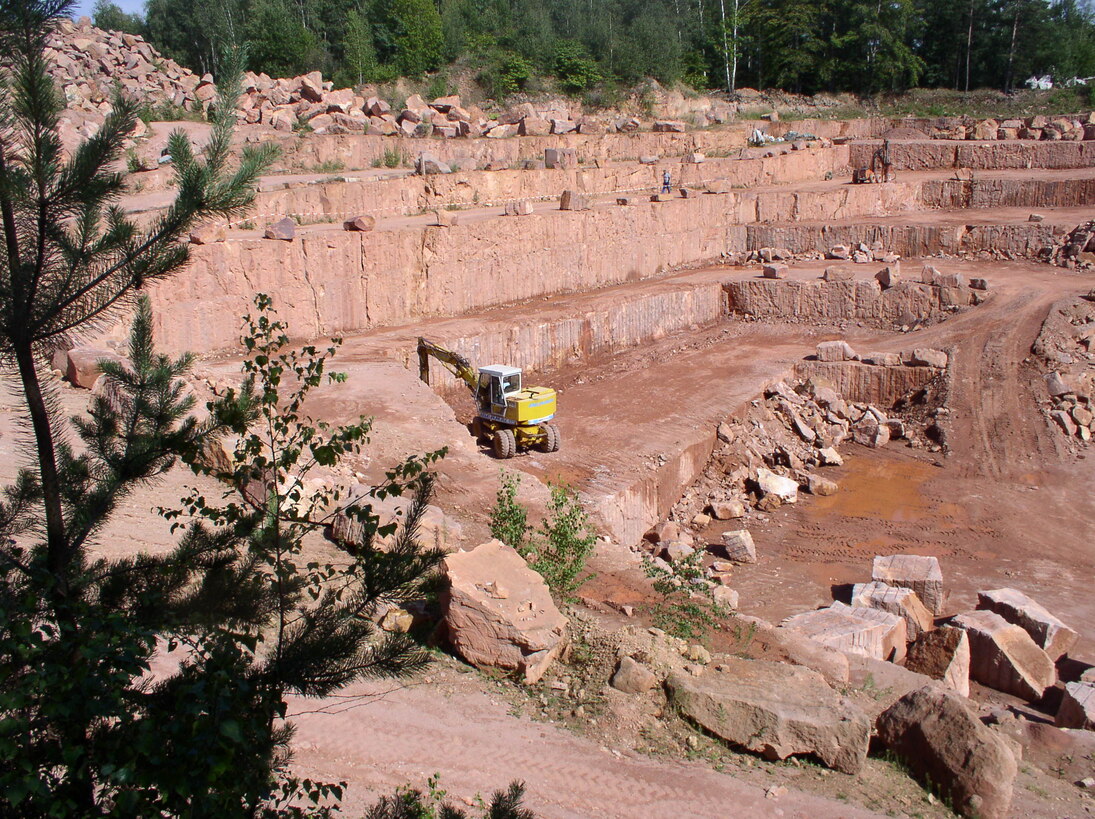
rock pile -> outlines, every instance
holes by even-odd
[[[1095,306],[1090,297],[1064,300],[1051,309],[1031,350],[1042,362],[1045,370],[1042,409],[1050,425],[1075,442],[1086,443],[1095,438],[1095,407],[1092,402],[1095,391],[1095,373],[1090,365],[1095,362]]]
[[[1089,221],[1078,226],[1064,236],[1052,247],[1046,249],[1045,253],[1051,263],[1068,268],[1081,268],[1088,269],[1095,266],[1095,221]]]
[[[1070,141],[1095,140],[1095,113],[1079,116],[1048,117],[1039,115],[1020,119],[1016,118],[1000,120],[988,119],[974,122],[970,117],[960,121],[944,121],[932,128],[931,137],[935,139],[996,141],[1019,140]]]

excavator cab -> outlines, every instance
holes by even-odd
[[[521,369],[503,365],[492,365],[475,369],[465,357],[420,337],[418,347],[420,374],[423,381],[430,383],[429,359],[433,358],[465,383],[471,391],[476,405],[477,415],[471,426],[475,436],[490,443],[496,456],[503,459],[512,457],[521,449],[536,447],[545,452],[558,451],[561,441],[560,433],[553,421],[556,410],[556,390],[549,388],[523,386]]]

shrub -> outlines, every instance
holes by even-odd
[[[496,502],[491,514],[490,531],[493,537],[521,552],[526,546],[531,529],[527,519],[527,511],[523,505],[517,501],[517,491],[521,481],[518,475],[503,470],[500,474],[500,487],[496,496]]]
[[[568,93],[579,93],[594,85],[602,78],[594,60],[588,56],[581,45],[573,41],[561,41],[556,49],[553,60],[553,68],[560,87]]]

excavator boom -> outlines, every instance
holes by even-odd
[[[430,384],[429,365],[429,360],[431,356],[439,361],[442,365],[456,376],[465,382],[469,389],[474,392],[477,388],[478,377],[475,370],[466,357],[419,337],[418,342],[418,351],[420,370],[420,377],[426,384]]]

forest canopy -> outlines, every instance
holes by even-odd
[[[874,94],[923,87],[1013,90],[1032,76],[1051,75],[1057,83],[1095,76],[1095,15],[1090,0],[148,0],[144,16],[124,14],[114,3],[98,0],[95,24],[144,34],[162,53],[197,71],[208,71],[223,37],[248,40],[252,69],[279,77],[319,69],[341,84],[390,81],[400,76],[418,77],[452,64],[474,70],[488,93],[498,96],[524,89],[546,75],[554,77],[559,88],[577,94],[601,84],[632,84],[648,76],[667,84],[682,82],[698,89],[779,88],[800,93],[843,92]]]

